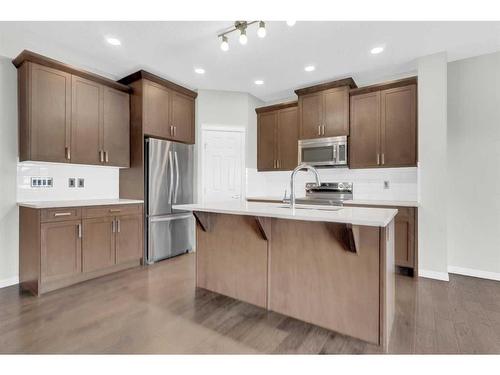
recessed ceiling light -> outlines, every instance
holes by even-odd
[[[307,72],[311,72],[315,70],[315,66],[313,65],[309,65],[307,66],[303,69]]]
[[[290,27],[294,26],[296,23],[296,21],[294,20],[290,20],[286,21],[286,24]]]
[[[370,52],[372,53],[370,54],[379,54],[384,51],[384,47],[380,46],[372,48]]]
[[[264,81],[262,80],[256,80],[253,82],[257,85],[263,85],[264,83]]]
[[[119,39],[112,37],[106,37],[106,41],[110,44],[114,46],[118,46],[121,45],[121,41]]]
[[[202,68],[196,68],[194,69],[195,73],[200,74],[204,74],[205,72],[206,71]]]

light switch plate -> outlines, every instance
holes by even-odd
[[[76,179],[74,178],[69,178],[68,181],[68,187],[70,188],[74,188],[76,185]]]
[[[84,188],[85,184],[85,182],[84,178],[78,178],[77,183],[78,181],[78,188]]]
[[[53,178],[51,177],[31,177],[31,187],[36,188],[49,188],[53,187]]]

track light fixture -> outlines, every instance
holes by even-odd
[[[248,41],[247,32],[248,26],[258,23],[258,27],[257,32],[258,37],[263,38],[266,36],[266,27],[264,21],[235,21],[234,26],[232,26],[228,29],[218,35],[219,38],[221,38],[221,43],[220,47],[222,51],[229,51],[229,46],[227,34],[237,31],[239,31],[239,41],[241,45],[246,45]]]

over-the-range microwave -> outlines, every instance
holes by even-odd
[[[298,159],[299,164],[304,163],[314,166],[335,167],[347,166],[347,136],[340,136],[338,137],[333,137],[313,139],[303,140],[298,141]]]

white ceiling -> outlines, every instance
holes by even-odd
[[[230,51],[220,51],[217,33],[231,25],[231,21],[177,22],[0,22],[0,55],[15,57],[21,50],[26,49],[117,79],[142,68],[193,89],[210,89],[248,92],[266,102],[291,97],[295,88],[352,75],[359,85],[407,74],[416,70],[416,58],[446,50],[450,61],[500,50],[500,22],[297,22],[294,27],[288,27],[285,22],[275,21],[267,22],[267,36],[263,40],[257,37],[255,24],[248,29],[248,43],[245,47],[238,43],[236,33],[230,37]],[[118,37],[123,45],[115,47],[105,43],[104,36]],[[370,48],[384,44],[385,50],[381,55],[370,55]],[[313,63],[317,69],[307,74],[303,67]],[[193,73],[196,66],[206,69],[204,76]],[[262,78],[266,84],[257,87],[253,82]]]

